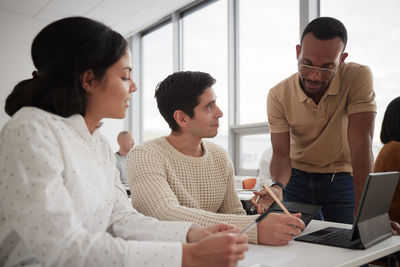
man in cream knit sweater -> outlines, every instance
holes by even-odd
[[[215,81],[209,74],[200,72],[178,72],[169,76],[158,85],[155,95],[160,112],[172,130],[170,136],[154,139],[136,147],[128,154],[127,163],[128,178],[131,190],[133,206],[142,213],[162,220],[177,221],[192,221],[204,226],[220,222],[225,222],[243,227],[255,220],[258,215],[247,216],[238,198],[234,185],[234,175],[232,163],[227,152],[217,145],[202,139],[214,137],[217,133],[219,125],[219,119],[223,115],[216,103],[216,97],[212,88]],[[248,232],[250,242],[273,245],[285,245],[304,229],[304,223],[299,219],[300,213],[293,216],[275,213],[269,215],[255,227]]]

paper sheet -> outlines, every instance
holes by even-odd
[[[276,250],[268,249],[264,246],[260,245],[250,245],[249,251],[245,255],[245,259],[239,262],[238,267],[263,267],[276,266],[292,259],[296,256],[293,254]]]

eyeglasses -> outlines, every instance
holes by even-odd
[[[319,74],[321,78],[322,79],[327,80],[331,78],[334,74],[335,73],[335,69],[322,68],[318,67],[311,66],[302,64],[299,64],[298,67],[299,71],[303,77],[307,77],[309,76],[316,70]]]

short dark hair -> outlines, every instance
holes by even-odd
[[[335,18],[329,17],[319,17],[310,22],[305,28],[302,35],[301,40],[301,44],[302,44],[304,37],[307,33],[311,33],[318,39],[323,40],[327,40],[332,39],[336,37],[340,37],[343,43],[345,49],[347,42],[347,31],[343,23]]]
[[[177,72],[170,75],[157,85],[155,96],[158,108],[161,114],[167,122],[172,131],[179,131],[179,126],[174,119],[173,115],[176,110],[181,110],[186,114],[193,118],[194,114],[194,109],[199,103],[199,96],[202,95],[205,90],[213,85],[216,81],[210,74],[202,72],[183,71],[181,72]]]
[[[385,112],[382,124],[381,132],[380,137],[382,143],[385,144],[389,142],[390,141],[396,141],[400,142],[400,97],[397,97],[389,103]]]
[[[64,117],[68,117],[75,114],[85,115],[87,106],[87,95],[81,84],[81,75],[88,70],[92,70],[97,79],[101,79],[108,68],[118,61],[126,52],[128,46],[126,40],[118,33],[101,23],[84,17],[69,17],[54,22],[42,29],[34,39],[32,44],[31,51],[33,62],[37,70],[33,72],[33,78],[24,80],[17,84],[12,92],[6,99],[5,112],[11,116],[24,106],[33,106]]]

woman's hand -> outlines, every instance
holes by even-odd
[[[248,239],[246,234],[228,233],[225,231],[212,234],[208,237],[196,243],[190,244],[183,244],[183,250],[182,267],[190,267],[205,266],[210,267],[232,267],[237,265],[238,261],[244,259],[245,255],[244,254],[249,248],[247,243]],[[218,230],[218,226],[217,228],[212,230]]]
[[[240,228],[235,226],[223,223],[219,223],[221,224],[217,224],[206,227],[194,229],[190,229],[187,234],[187,242],[189,243],[196,242],[210,236],[210,235],[221,232],[230,233],[238,233],[240,232]]]

